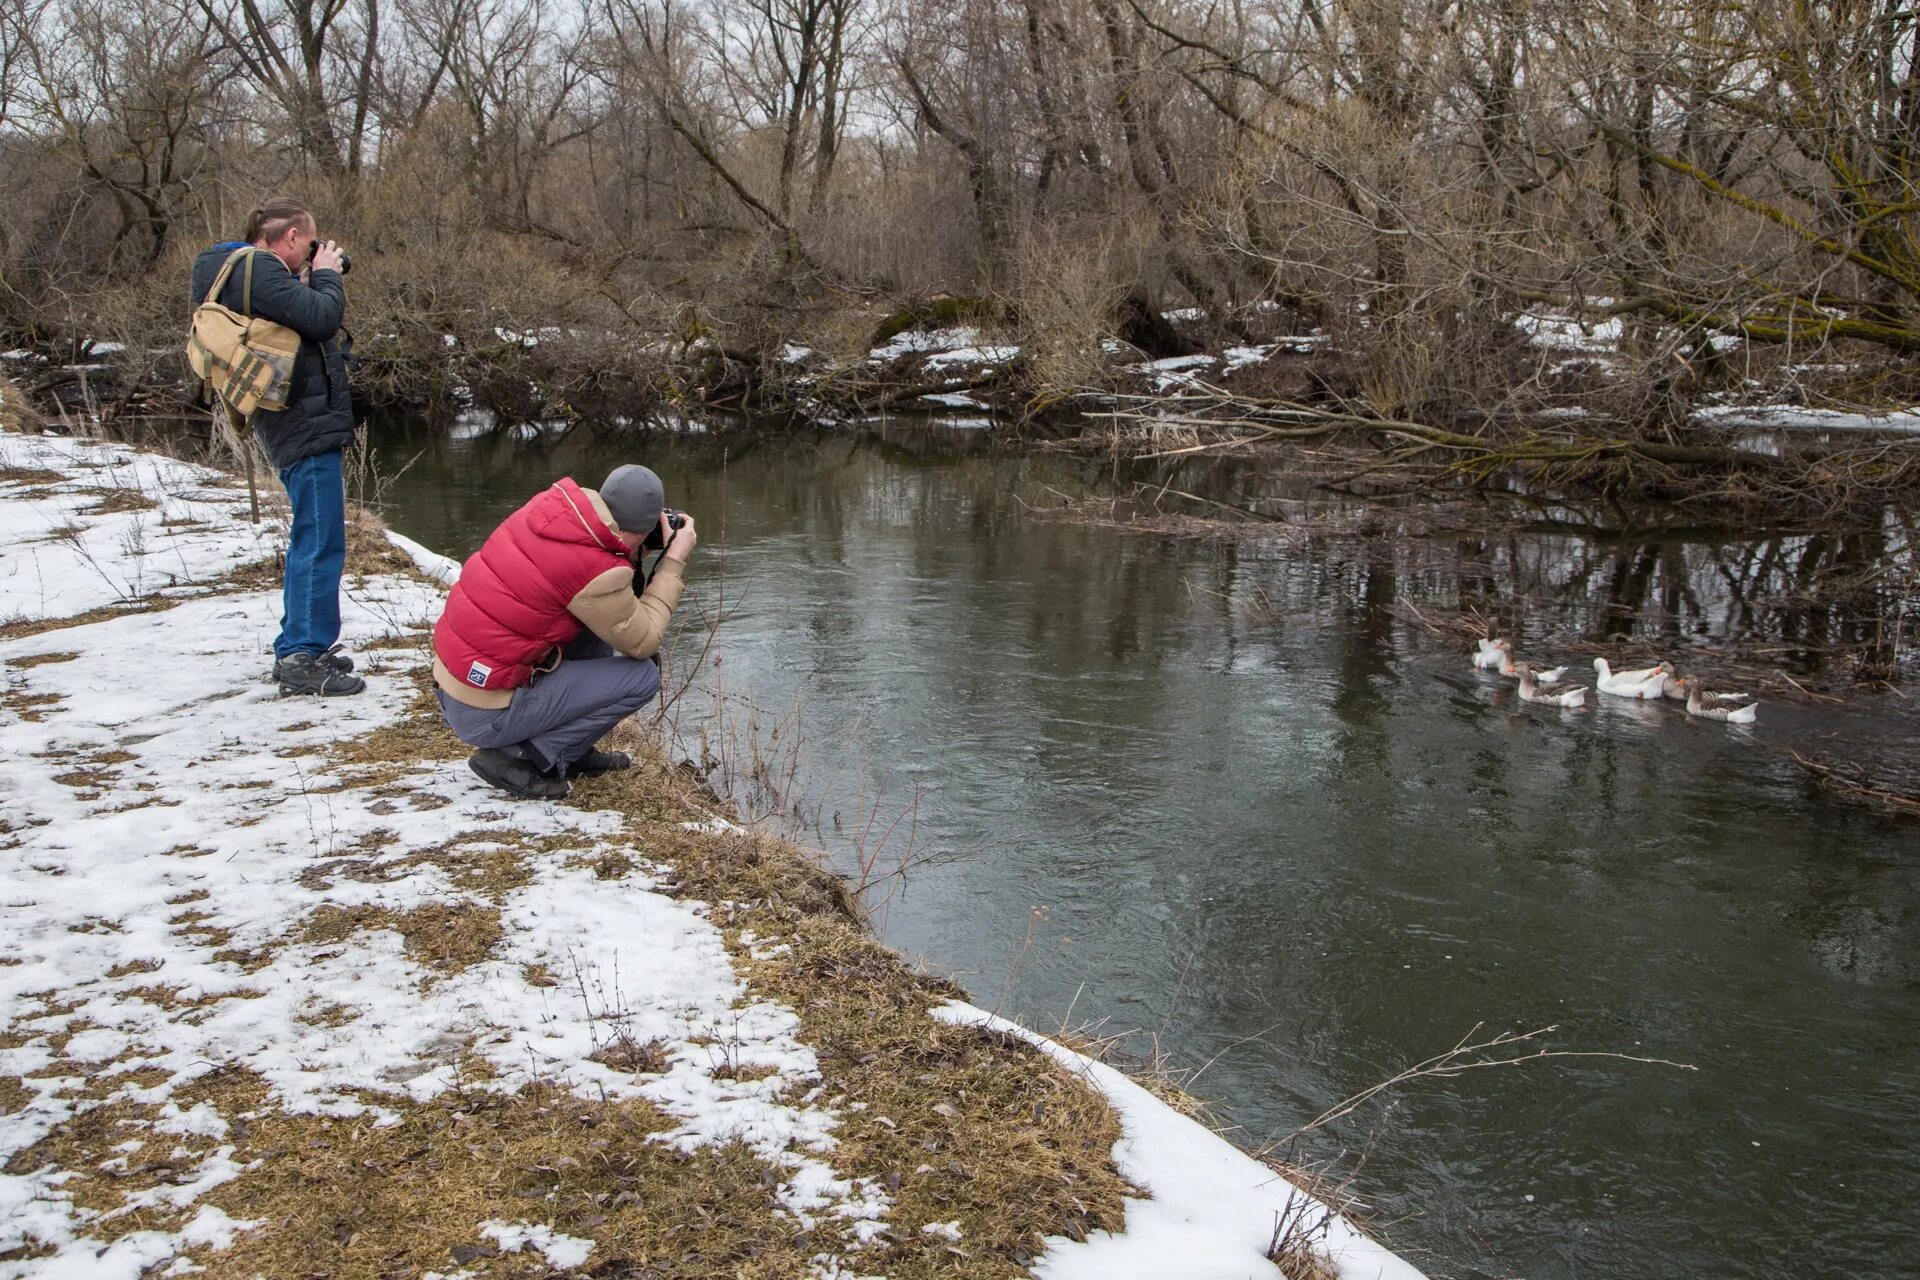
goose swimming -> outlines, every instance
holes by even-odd
[[[1593,663],[1598,676],[1596,685],[1601,692],[1617,696],[1646,700],[1657,700],[1663,696],[1666,678],[1674,672],[1671,665],[1666,663],[1650,668],[1613,673],[1605,658],[1595,657]]]
[[[1548,692],[1539,690],[1536,676],[1527,663],[1521,662],[1513,664],[1511,673],[1519,679],[1519,695],[1522,701],[1571,708],[1584,706],[1587,691],[1585,687]]]

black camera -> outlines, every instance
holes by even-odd
[[[664,550],[665,541],[657,523],[650,531],[641,545],[641,550]],[[687,517],[681,512],[671,508],[665,508],[662,513],[666,518],[666,523],[670,529],[677,531],[685,525]]]
[[[342,250],[340,257],[339,273],[343,276],[349,272],[351,268],[350,257]],[[322,242],[316,240],[310,240],[306,261],[310,265]]]

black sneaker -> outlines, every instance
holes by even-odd
[[[364,680],[338,668],[327,661],[328,655],[295,653],[277,661],[274,667],[274,676],[282,696],[314,695],[323,696],[342,696],[360,693],[367,687]]]
[[[575,776],[596,776],[607,773],[621,771],[631,768],[633,761],[627,753],[614,751],[593,750],[568,765],[568,774]]]
[[[564,780],[541,769],[535,762],[502,749],[484,748],[475,751],[469,758],[469,766],[474,773],[489,784],[524,798],[539,799],[560,799],[568,795],[569,787]]]

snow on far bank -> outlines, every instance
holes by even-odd
[[[1623,321],[1617,317],[1588,322],[1558,314],[1523,313],[1515,318],[1514,325],[1527,335],[1531,344],[1539,349],[1601,353],[1615,352],[1624,331]]]
[[[928,356],[924,364],[929,371],[946,371],[948,366],[965,365],[991,365],[1008,363],[1019,355],[1021,348],[1013,345],[991,345],[981,346],[969,345],[950,350],[940,351]]]
[[[1213,355],[1197,354],[1155,360],[1136,366],[1141,371],[1151,375],[1153,388],[1157,391],[1164,391],[1177,386],[1189,384],[1197,378],[1200,370],[1210,368],[1219,362],[1219,358]]]
[[[905,357],[919,355],[925,357],[924,363],[929,372],[954,372],[951,366],[992,365],[1008,363],[1019,355],[1021,349],[1015,345],[983,343],[981,330],[970,326],[926,330],[908,330],[894,336],[887,344],[871,349],[867,357],[869,364],[885,364]]]
[[[1872,432],[1899,435],[1920,435],[1920,408],[1877,414],[1787,405],[1760,405],[1756,406],[1713,406],[1697,409],[1692,418],[1703,425],[1733,428],[1756,428],[1811,432]]]
[[[1053,1236],[1033,1273],[1044,1280],[1228,1280],[1275,1274],[1266,1256],[1277,1223],[1305,1218],[1341,1280],[1424,1280],[1419,1270],[1354,1230],[1346,1220],[1207,1129],[1169,1107],[1124,1074],[1027,1029],[964,1002],[954,1001],[933,1011],[935,1016],[955,1024],[982,1026],[1026,1039],[1105,1096],[1120,1117],[1123,1131],[1113,1156],[1123,1176],[1152,1193],[1145,1199],[1128,1198],[1123,1233],[1093,1232],[1083,1243]]]
[[[980,340],[980,330],[969,326],[926,330],[910,329],[897,334],[884,345],[871,349],[867,358],[870,363],[883,363],[908,355],[951,350],[972,346]]]

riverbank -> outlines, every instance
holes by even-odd
[[[952,984],[917,974],[868,935],[842,885],[793,846],[739,829],[709,792],[644,738],[632,773],[583,782],[565,805],[509,804],[472,778],[427,700],[423,641],[448,564],[356,521],[346,595],[346,636],[371,684],[361,699],[280,700],[263,677],[275,617],[277,524],[252,525],[234,478],[120,446],[0,435],[4,690],[6,943],[0,945],[0,1146],[5,1148],[0,1275],[128,1276],[199,1268],[212,1275],[548,1274],[1004,1276],[1245,1275],[1265,1270],[1277,1223],[1302,1222],[1342,1277],[1416,1275],[1259,1165],[1105,1068],[960,1004]]]

